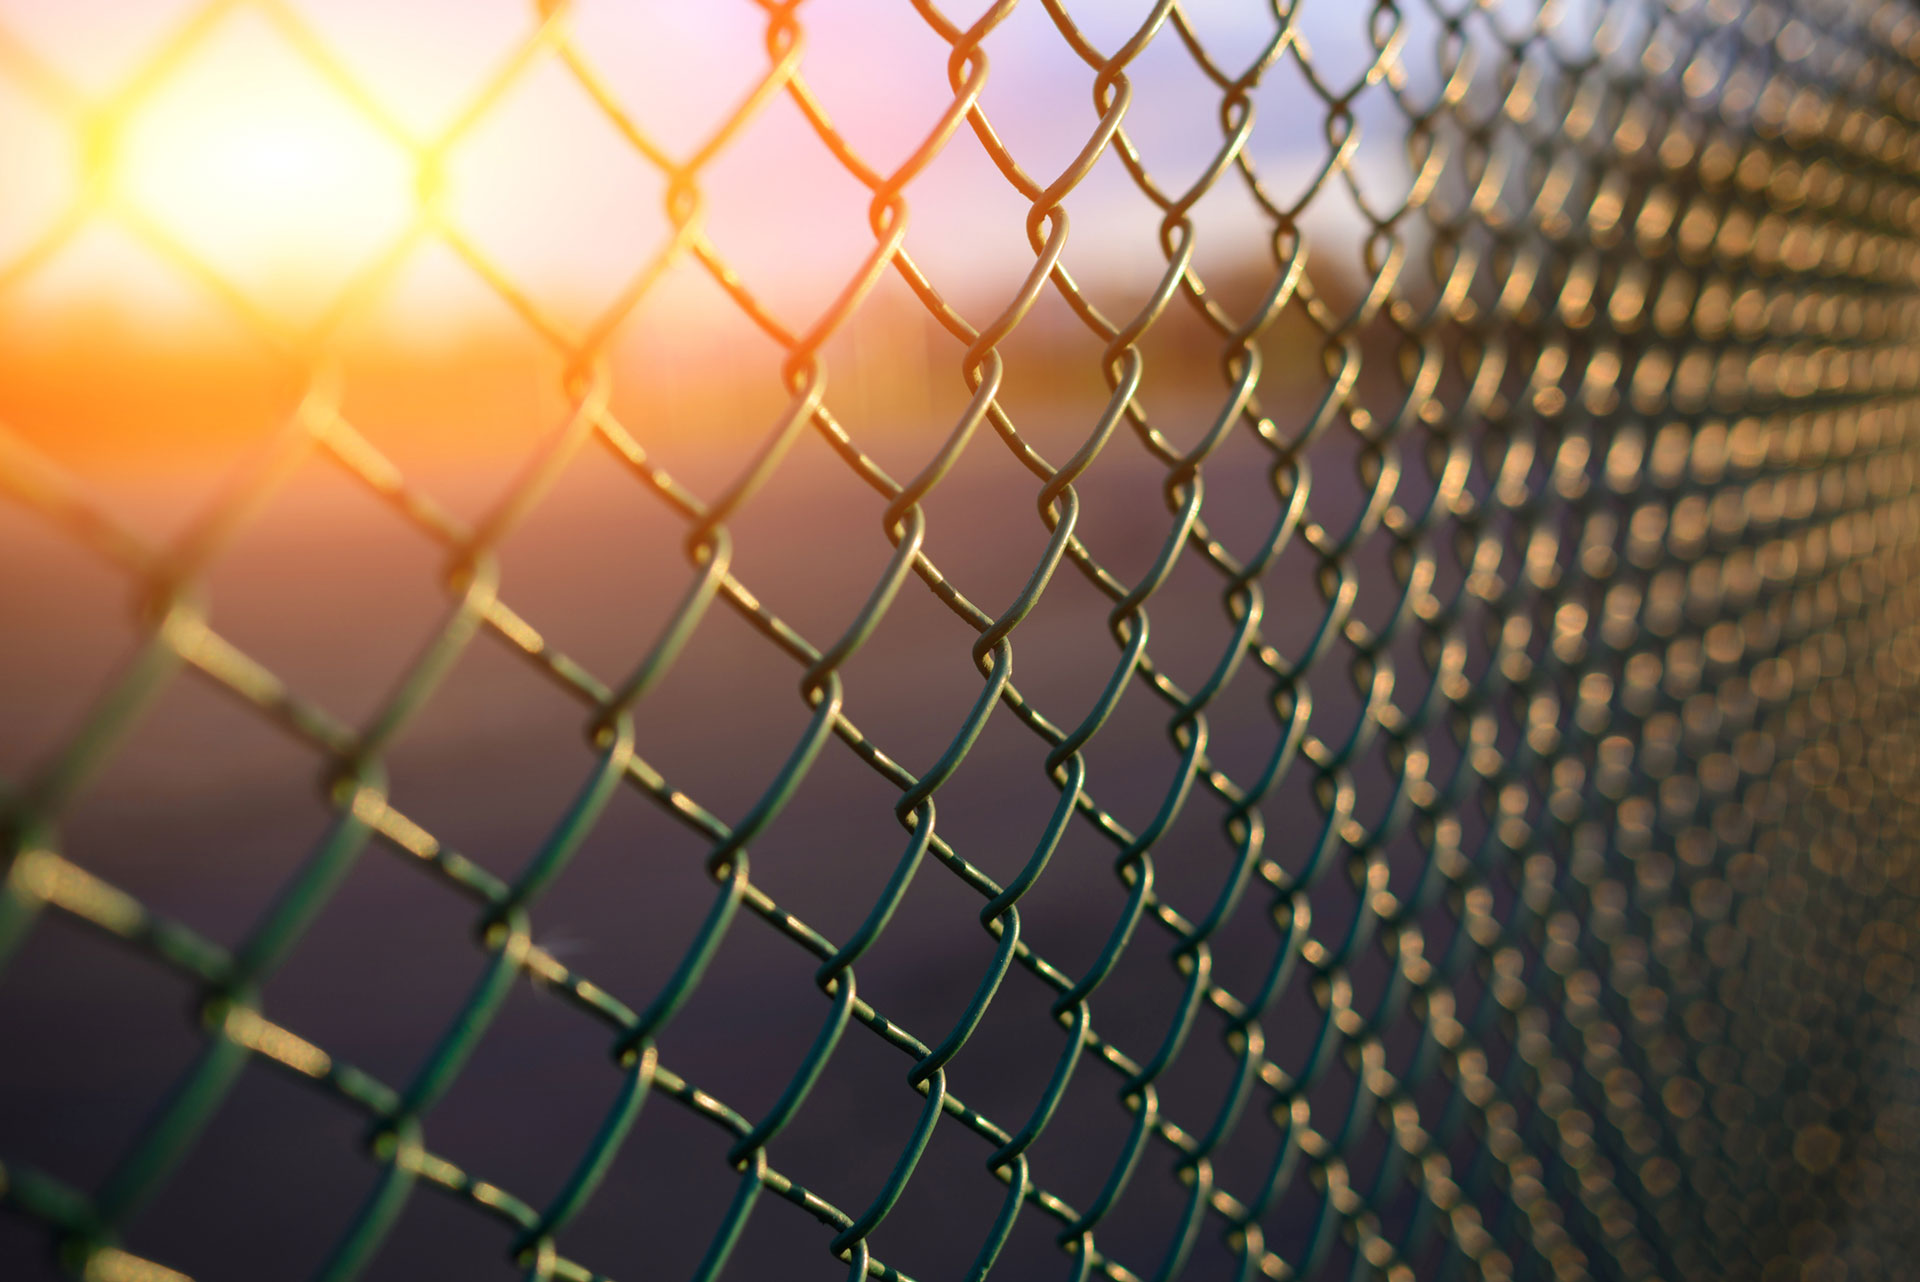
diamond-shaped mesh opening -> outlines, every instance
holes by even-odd
[[[266,1271],[293,1261],[310,1268],[325,1259],[341,1224],[348,1219],[363,1195],[364,1159],[360,1153],[365,1128],[362,1116],[302,1087],[299,1079],[256,1065],[243,1073],[221,1111],[157,1199],[143,1211],[127,1235],[130,1246],[144,1255],[177,1260],[183,1270],[215,1273],[228,1258]]]
[[[240,14],[197,39],[157,84],[136,98],[128,125],[113,141],[105,179],[123,215],[218,291],[234,291],[241,305],[300,324],[336,305],[343,290],[398,240],[414,217],[413,173],[408,156],[348,99],[279,29],[252,15]],[[236,99],[250,104],[244,116],[226,109]]]
[[[794,335],[803,335],[819,322],[873,252],[874,236],[867,219],[871,193],[833,154],[789,95],[773,97],[731,144],[700,170],[696,181],[703,201],[704,225],[715,254],[758,299],[772,320]],[[770,226],[763,214],[767,180],[772,175],[784,190],[782,219]]]
[[[444,159],[444,217],[459,246],[498,290],[538,312],[548,322],[586,330],[617,304],[627,286],[669,242],[670,230],[662,206],[665,185],[660,171],[634,152],[613,120],[560,61],[550,56],[534,60],[503,86],[487,111],[454,137]],[[582,254],[583,244],[620,244],[614,257]],[[528,281],[546,282],[546,288],[527,292]]]
[[[231,644],[274,671],[295,696],[318,704],[334,717],[351,722],[373,717],[454,611],[439,590],[444,554],[355,477],[321,456],[305,462],[220,549],[207,580],[213,624]],[[307,641],[319,635],[363,646],[369,663],[349,676]],[[301,538],[298,532],[316,522],[328,524],[335,536],[321,547]]]
[[[0,7],[0,132],[12,169],[0,240],[0,1009],[0,1069],[0,1272],[102,1279],[715,1276],[1831,1278],[1897,1276],[1908,1241],[1915,721],[1912,70],[1919,22],[1904,3],[1341,5],[813,5],[412,7],[236,2]]]
[[[446,1013],[463,1002],[480,966],[471,953],[477,915],[470,901],[414,864],[416,860],[376,841],[363,853],[310,927],[303,943],[264,987],[264,1004],[275,1020],[388,1082],[403,1083],[434,1047]],[[406,1020],[375,1023],[359,1016],[402,972],[410,977]]]
[[[696,16],[671,5],[628,6],[601,0],[587,0],[571,9],[569,24],[573,52],[607,88],[616,106],[646,129],[655,143],[676,160],[687,160],[720,134],[767,76],[769,59],[763,46],[768,30],[767,15],[743,0],[724,0]]]
[[[415,247],[358,316],[338,346],[341,416],[406,478],[409,488],[470,525],[478,523],[519,480],[520,470],[570,416],[571,404],[560,377],[568,362],[541,335],[526,328],[511,306],[445,242],[430,240]]]
[[[193,1001],[192,986],[168,971],[146,964],[66,915],[54,911],[36,923],[16,955],[16,969],[0,995],[0,1004],[30,1054],[19,1059],[6,1131],[11,1160],[31,1164],[76,1187],[97,1188],[111,1177],[138,1132],[198,1051],[199,1037],[179,1016]],[[121,1053],[127,1037],[137,1038],[145,1052],[137,1059]],[[76,1107],[88,1115],[84,1126],[71,1124]],[[58,978],[36,983],[40,975]]]
[[[231,947],[239,944],[334,820],[322,787],[323,761],[314,751],[267,724],[228,690],[183,672],[152,695],[141,718],[126,731],[117,751],[85,785],[93,804],[77,807],[61,824],[63,843],[76,860],[162,912]]]

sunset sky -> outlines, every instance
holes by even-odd
[[[537,54],[487,112],[462,124],[467,109],[537,24],[523,0],[338,0],[285,6],[388,118],[357,108],[263,5],[227,5],[182,58],[130,100],[115,148],[89,159],[83,145],[85,113],[119,97],[198,8],[185,0],[0,0],[0,150],[8,157],[8,199],[0,209],[0,308],[36,311],[105,302],[139,316],[186,321],[210,295],[153,237],[170,240],[259,309],[298,327],[320,314],[355,275],[399,244],[418,211],[414,152],[446,137],[446,224],[562,324],[584,329],[668,241],[664,177],[623,138],[552,50]],[[788,98],[778,96],[701,173],[705,228],[718,250],[785,325],[804,329],[871,249],[866,192],[829,155]],[[627,113],[669,157],[690,157],[766,71],[765,12],[743,1],[636,5],[606,0],[575,5],[570,37]],[[947,103],[946,46],[904,0],[815,0],[804,7],[803,77],[859,152],[882,171],[905,159]],[[1011,273],[1032,262],[1022,226],[1027,207],[964,129],[910,189],[909,249],[942,289],[982,307],[1002,297]],[[991,34],[984,110],[1022,165],[1044,182],[1065,167],[1093,126],[1092,79],[1034,0]],[[1134,64],[1133,140],[1170,189],[1192,180],[1219,141],[1218,95],[1168,28]],[[1069,267],[1084,276],[1133,280],[1158,274],[1157,214],[1110,156],[1070,198]],[[405,253],[369,316],[407,333],[482,330],[511,316],[468,264],[432,234]],[[1286,57],[1261,86],[1250,153],[1279,196],[1291,199],[1325,152],[1323,108]],[[1358,78],[1371,58],[1361,6],[1309,5],[1298,26],[1323,74]],[[1202,266],[1259,251],[1262,216],[1237,184],[1223,183],[1195,212]],[[1362,180],[1386,202],[1401,153],[1383,84],[1361,95]],[[1204,40],[1246,49],[1277,28],[1270,8],[1208,0],[1185,5]],[[643,306],[692,314],[723,297],[694,264],[680,263]],[[1114,48],[1146,5],[1080,4],[1088,37]],[[1351,247],[1362,229],[1342,192],[1315,201],[1318,219]],[[87,212],[63,238],[47,239],[74,208]]]

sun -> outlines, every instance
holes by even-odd
[[[122,207],[159,230],[186,256],[271,311],[305,311],[336,298],[358,271],[400,240],[417,212],[412,156],[361,114],[264,24],[231,23],[130,114],[111,159],[107,185]]]

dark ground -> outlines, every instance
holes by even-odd
[[[61,851],[163,914],[235,946],[325,829],[317,757],[197,674],[176,678],[60,827]],[[104,1178],[201,1043],[189,984],[87,927],[49,911],[0,982],[0,1155],[88,1189]],[[363,725],[445,611],[431,546],[323,464],[310,464],[236,541],[210,581],[215,628],[334,716]],[[295,1278],[312,1270],[374,1182],[362,1115],[256,1062],[158,1196],[129,1223],[126,1247],[204,1279]],[[474,904],[376,843],[262,994],[267,1016],[397,1088],[411,1077],[481,970]],[[510,880],[591,768],[584,711],[496,637],[482,633],[388,757],[393,805],[449,845]],[[687,581],[676,519],[596,451],[585,454],[503,552],[502,598],[603,680],[618,681],[642,652]],[[429,1149],[539,1206],[559,1189],[616,1091],[608,1028],[523,983],[424,1129]],[[711,898],[699,838],[635,790],[617,797],[566,873],[533,911],[535,940],[637,1010],[671,971]],[[35,518],[3,511],[0,771],[14,778],[67,735],[133,643],[122,582]],[[719,607],[637,718],[640,754],[723,820],[746,813],[805,724],[798,665]],[[822,646],[856,610],[886,560],[879,501],[811,436],[734,524],[737,575],[773,609]],[[753,1119],[770,1106],[827,1012],[808,955],[743,912],[690,1005],[659,1039],[663,1063]],[[725,1133],[663,1095],[649,1101],[600,1192],[559,1241],[568,1256],[618,1278],[682,1277],[695,1266],[734,1189]],[[752,850],[753,875],[782,905],[837,941],[850,934],[905,847],[891,785],[833,741],[784,815]],[[966,627],[915,580],[847,671],[848,713],[875,742],[915,771],[935,760],[978,690]],[[851,1214],[878,1193],[919,1112],[907,1058],[855,1026],[770,1160]],[[992,953],[976,893],[929,860],[891,927],[857,969],[860,994],[929,1043],[962,1011]],[[930,555],[985,609],[1010,601],[1044,544],[1034,479],[984,434],[928,505]],[[938,802],[940,834],[1003,882],[1024,862],[1057,795],[1043,774],[1044,745],[1003,709]],[[985,1140],[945,1120],[895,1213],[871,1238],[877,1256],[921,1278],[959,1276],[1001,1205]],[[1010,1130],[1034,1107],[1062,1042],[1042,984],[1017,967],[949,1074],[950,1090]],[[1102,597],[1067,569],[1014,637],[1014,681],[1060,724],[1078,720],[1116,660]],[[1072,975],[1092,961],[1123,901],[1111,843],[1078,824],[1022,907],[1026,940]],[[422,1186],[366,1277],[510,1278],[506,1225]],[[1080,1207],[1093,1200],[1127,1132],[1117,1073],[1089,1061],[1032,1156],[1037,1180]],[[1122,436],[1083,485],[1085,538],[1123,580],[1146,569],[1170,520],[1145,451]],[[1091,792],[1130,827],[1145,825],[1176,772],[1166,705],[1137,688],[1089,750]],[[1097,1029],[1143,1061],[1158,1043],[1180,993],[1164,931],[1145,925],[1094,1006]],[[1191,690],[1229,638],[1217,572],[1189,557],[1152,606],[1154,655]],[[839,1277],[825,1228],[770,1194],[752,1215],[727,1276]],[[1169,1148],[1155,1144],[1098,1241],[1139,1273],[1152,1273],[1182,1208]],[[1156,852],[1161,893],[1197,918],[1231,867],[1217,800],[1200,793]],[[1248,664],[1216,704],[1211,752],[1236,778],[1251,779],[1279,736],[1263,674]],[[1193,1132],[1204,1131],[1229,1079],[1220,1016],[1207,1010],[1161,1087],[1165,1113]],[[1258,453],[1237,443],[1209,470],[1207,514],[1235,550],[1250,549],[1276,508]],[[1257,882],[1217,948],[1220,981],[1250,993],[1279,941]],[[1295,654],[1323,608],[1299,546],[1269,578],[1267,638]],[[1320,820],[1297,769],[1267,806],[1270,858],[1296,867]],[[1259,1096],[1215,1165],[1222,1186],[1250,1194],[1278,1143]],[[1054,1221],[1028,1210],[995,1277],[1065,1277]],[[1266,1022],[1275,1061],[1297,1066],[1321,1019],[1298,977]],[[472,516],[505,474],[444,468],[409,472],[428,491]],[[112,499],[138,525],[165,530],[181,510],[180,486],[122,483]],[[0,1216],[0,1258],[10,1279],[48,1276],[43,1234]],[[1315,733],[1343,734],[1355,704],[1340,662],[1315,679]],[[1336,874],[1315,895],[1316,936],[1331,938],[1352,913],[1353,893]],[[1299,1178],[1267,1240],[1285,1255],[1318,1198]],[[1232,1262],[1209,1219],[1189,1277],[1230,1276]],[[691,450],[666,465],[711,493],[719,459]],[[1336,475],[1320,487],[1316,515],[1350,510]],[[1344,1106],[1352,1081],[1338,1065],[1315,1104]]]

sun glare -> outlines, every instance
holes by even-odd
[[[401,236],[414,212],[411,165],[407,155],[295,59],[243,29],[221,41],[140,107],[121,142],[109,180],[118,198],[241,291],[271,310],[303,310],[332,301],[357,272]]]

